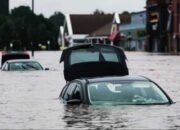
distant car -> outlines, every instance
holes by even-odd
[[[40,63],[34,60],[26,59],[18,59],[16,60],[7,60],[3,65],[1,69],[3,70],[1,71],[28,71],[39,70],[43,70],[43,68]]]
[[[78,79],[68,82],[62,90],[62,91],[59,97],[61,101],[65,104],[78,104],[99,105],[103,104],[116,105],[155,105],[172,104],[173,102],[168,95],[164,92],[162,88],[160,87],[155,83],[149,79],[147,78],[136,76],[135,77],[129,76],[121,76],[115,77],[109,76],[111,77],[93,78],[84,78]]]
[[[11,51],[9,52],[4,52],[2,53],[1,62],[1,67],[7,60],[20,59],[30,59],[30,55],[26,52],[21,52]]]

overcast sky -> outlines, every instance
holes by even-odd
[[[59,11],[65,14],[67,13],[72,14],[83,14],[92,13],[97,9],[99,9],[105,12],[106,13],[111,13],[116,12],[120,13],[124,11],[135,12],[144,10],[146,0],[34,0],[35,2],[35,13],[38,14],[42,14],[46,17],[48,17],[54,13],[55,11]],[[10,0],[10,10],[21,5],[26,5],[31,6],[31,1],[33,0]]]

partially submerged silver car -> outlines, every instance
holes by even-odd
[[[43,68],[40,63],[34,60],[26,59],[18,59],[16,60],[7,60],[3,65],[1,69],[3,70],[1,71],[30,71],[39,70],[43,70]]]
[[[2,53],[1,62],[1,67],[2,71],[24,71],[41,70],[49,70],[49,68],[46,68],[44,69],[41,64],[37,61],[33,60],[30,59],[30,55],[26,52],[21,51],[19,52],[14,51],[10,52],[4,52]]]

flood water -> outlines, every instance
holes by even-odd
[[[80,128],[91,129],[112,129],[116,128],[153,129],[180,129],[180,56],[167,55],[153,54],[141,52],[126,52],[128,63],[129,71],[131,75],[142,75],[150,78],[160,85],[176,103],[172,105],[139,106],[110,106],[106,105],[100,106],[89,106],[85,105],[75,106],[65,106],[59,102],[58,97],[61,90],[65,83],[63,76],[63,65],[58,63],[61,55],[61,51],[49,52],[43,51],[41,52],[35,52],[35,57],[33,58],[37,60],[45,67],[51,68],[49,71],[25,72],[4,72],[0,71],[0,129],[76,129]]]

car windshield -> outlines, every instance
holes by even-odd
[[[10,71],[17,71],[32,70],[43,70],[42,66],[37,62],[31,61],[29,62],[14,62],[10,63],[9,68]]]
[[[130,105],[137,105],[156,104],[165,104],[169,103],[169,101],[167,97],[158,86],[157,87],[154,83],[147,81],[123,81],[125,82],[119,81],[116,81],[112,82],[102,82],[90,83],[88,86],[88,91],[89,99],[91,104],[112,104],[117,105],[115,104]]]

